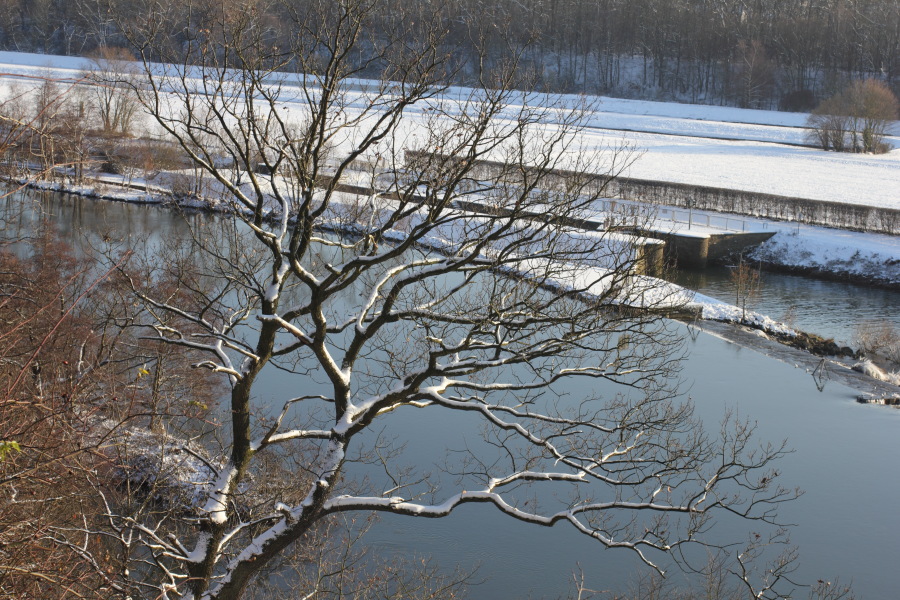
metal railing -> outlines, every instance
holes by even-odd
[[[712,215],[708,213],[695,213],[689,210],[684,210],[665,208],[660,208],[657,213],[657,221],[671,221],[686,224],[690,227],[694,225],[714,229],[732,232],[744,232],[752,230],[752,226],[748,226],[747,220],[724,215]]]
[[[655,206],[636,202],[613,199],[599,201],[599,209],[604,212],[620,215],[636,216],[639,212],[649,216],[657,226],[662,226],[666,221],[675,223],[707,228],[737,233],[758,230],[762,227],[757,223],[749,223],[746,219],[724,214],[713,214],[663,206]]]

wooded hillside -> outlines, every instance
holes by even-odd
[[[383,35],[402,22],[440,20],[451,33],[444,51],[453,55],[459,70],[451,75],[456,81],[469,83],[524,47],[519,69],[521,86],[566,92],[582,92],[805,111],[855,77],[876,77],[897,89],[900,84],[900,3],[892,0],[458,0],[450,3],[427,0],[395,0],[382,10]],[[113,23],[141,13],[138,0],[0,0],[0,45],[3,49],[77,55],[92,53],[101,47],[125,45],[121,29]],[[205,0],[183,2],[168,1],[166,26],[175,49],[197,35],[213,12],[228,11],[228,2]],[[310,0],[276,3],[260,0],[259,10],[270,16],[265,34],[276,45],[287,47],[294,33],[284,24],[292,22],[283,12],[304,13]],[[364,69],[374,75],[382,65],[370,64]],[[363,51],[356,60],[367,61]]]

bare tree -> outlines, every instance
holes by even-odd
[[[128,77],[133,77],[137,68],[130,53],[123,48],[113,48],[105,47],[97,50],[91,58],[92,64],[84,74],[82,79],[91,84],[90,93],[93,108],[99,117],[104,135],[130,136],[139,104],[134,97],[131,86],[124,84]]]
[[[750,41],[742,40],[738,43],[736,50],[736,57],[734,70],[735,90],[739,106],[746,108],[760,108],[764,100],[771,97],[771,90],[774,84],[774,67],[767,55],[766,49],[760,41],[755,39]]]
[[[740,307],[742,312],[742,321],[746,321],[747,317],[747,304],[757,298],[760,292],[761,278],[761,273],[759,268],[755,268],[748,262],[741,255],[738,264],[730,268],[729,276],[734,286],[735,294],[735,302],[736,306]]]
[[[824,101],[810,113],[807,123],[810,132],[809,137],[811,142],[820,146],[824,150],[833,150],[842,153],[847,147],[848,131],[849,127],[847,109],[839,103],[837,98],[833,97]]]
[[[388,0],[291,3],[234,2],[212,8],[179,57],[164,54],[171,36],[165,14],[150,13],[128,35],[143,60],[145,79],[133,89],[142,106],[216,184],[234,218],[194,231],[189,262],[169,259],[178,283],[163,294],[155,279],[132,281],[158,339],[207,354],[196,366],[218,373],[231,384],[225,419],[227,452],[207,465],[216,473],[188,514],[111,510],[109,531],[124,558],[121,589],[153,597],[240,598],[256,575],[334,514],[375,511],[424,518],[443,517],[465,503],[487,504],[505,516],[544,527],[563,522],[607,547],[629,549],[656,568],[659,556],[701,540],[716,513],[772,521],[776,505],[792,495],[775,483],[771,465],[783,449],[753,443],[753,425],[732,421],[717,438],[707,436],[674,388],[682,340],[659,314],[672,306],[663,288],[634,274],[635,252],[628,238],[609,232],[579,233],[570,224],[590,217],[609,180],[629,161],[620,153],[602,154],[577,144],[585,116],[581,108],[510,90],[517,63],[497,68],[472,92],[449,94],[444,19],[439,10],[416,19],[392,19],[388,31],[373,26],[401,8]],[[433,474],[377,435],[401,416],[416,417],[416,429],[432,428],[455,414],[484,428],[484,442],[470,445],[441,473]],[[278,373],[288,378],[275,407],[259,398],[259,387]],[[286,47],[267,24],[271,13],[296,32]],[[359,190],[356,166],[383,165],[365,174],[374,189]],[[355,482],[352,475],[378,468],[383,476]],[[383,80],[360,80],[375,65]]]
[[[82,176],[88,153],[83,106],[75,86],[82,81],[61,81],[48,75],[25,77],[26,81],[8,87],[8,97],[0,105],[0,148],[4,160],[2,179],[15,185],[2,195],[8,195],[27,182],[36,179],[50,179],[70,172],[77,181]]]
[[[855,80],[845,92],[849,98],[849,102],[852,107],[853,127],[854,134],[853,143],[855,150],[865,152],[886,152],[890,147],[883,147],[883,141],[888,129],[900,116],[900,102],[891,90],[884,82],[873,79]]]
[[[5,179],[14,181],[35,176],[47,178],[53,177],[60,168],[74,167],[78,175],[86,157],[85,131],[82,111],[75,92],[75,82],[62,82],[50,76],[37,76],[22,84],[10,88],[8,98],[0,104],[0,147],[6,160]]]

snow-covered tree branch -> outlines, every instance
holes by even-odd
[[[181,56],[166,56],[167,19],[152,9],[128,35],[143,59],[144,77],[132,91],[163,131],[216,183],[210,202],[227,206],[234,220],[198,225],[187,250],[164,265],[171,285],[131,278],[153,337],[207,355],[197,366],[221,374],[231,387],[224,411],[227,451],[188,513],[110,515],[133,567],[127,570],[136,585],[164,598],[239,598],[255,575],[335,513],[385,511],[414,517],[441,517],[463,503],[487,503],[504,515],[539,525],[567,524],[604,545],[634,550],[647,562],[688,542],[701,542],[716,512],[772,521],[772,507],[790,496],[774,482],[770,464],[783,449],[755,446],[750,425],[732,422],[719,437],[707,435],[677,393],[681,339],[661,314],[676,307],[665,288],[640,274],[636,240],[626,233],[645,215],[609,213],[600,232],[574,228],[592,217],[607,183],[633,160],[628,148],[596,149],[577,144],[584,109],[568,97],[549,105],[515,89],[517,62],[484,73],[477,91],[465,95],[445,85],[454,62],[444,52],[442,14],[374,34],[371,25],[394,6],[378,0],[313,3],[313,12],[296,15],[288,1],[273,6],[298,31],[290,47],[274,46],[255,3],[232,3],[207,15]],[[398,447],[383,452],[376,432],[411,414],[404,427],[435,428],[448,415],[463,414],[485,440],[468,444],[443,473],[431,474]],[[372,464],[384,469],[387,478],[350,482]],[[259,389],[274,377],[281,382],[274,405]],[[371,71],[388,75],[378,80],[364,79]],[[483,160],[502,166],[486,173]]]

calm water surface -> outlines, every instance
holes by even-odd
[[[748,309],[767,315],[776,320],[787,322],[804,331],[833,339],[840,344],[857,347],[854,338],[857,326],[863,322],[890,322],[900,332],[900,291],[865,287],[843,282],[819,280],[804,276],[762,272],[759,291],[747,304]],[[735,305],[735,286],[730,276],[730,270],[724,267],[712,267],[704,271],[680,271],[672,274],[671,280],[688,288]]]
[[[797,579],[810,581],[838,576],[853,583],[859,599],[896,598],[900,587],[900,512],[896,508],[900,490],[900,410],[855,404],[853,390],[830,382],[821,394],[807,372],[704,334],[692,343],[683,373],[686,399],[690,398],[713,431],[727,408],[758,422],[759,439],[779,442],[786,438],[794,451],[780,463],[784,482],[805,489],[805,495],[781,509],[782,520],[796,524],[791,538],[801,549],[802,560]],[[488,506],[468,506],[446,519],[418,521],[387,516],[369,533],[368,541],[383,553],[432,555],[440,565],[480,566],[479,574],[489,580],[472,590],[471,598],[556,598],[568,589],[572,572],[581,566],[589,586],[599,590],[624,590],[640,565],[629,553],[605,550],[563,525],[548,529],[525,525],[500,515]],[[786,290],[754,307],[780,318],[779,306],[810,306],[797,317],[797,326],[845,340],[857,319],[881,316],[896,319],[900,309],[899,295],[869,288],[786,277],[765,275],[765,288]],[[91,239],[128,234],[132,240],[158,240],[186,234],[186,220],[166,209],[57,197],[43,201],[42,210],[69,237],[88,232]],[[455,416],[425,422],[417,411],[398,411],[384,435],[397,435],[408,441],[407,456],[434,463],[450,449],[479,433]],[[262,397],[283,392],[282,386],[304,385],[303,381],[272,378]],[[722,524],[724,529],[745,533],[754,526],[739,522]],[[704,293],[715,296],[714,285],[726,286],[719,277],[719,283],[708,283]],[[35,216],[20,215],[15,220],[23,225]]]
[[[900,410],[856,404],[853,390],[830,382],[821,394],[807,372],[704,334],[693,344],[683,373],[690,386],[688,394],[709,426],[713,427],[728,408],[757,422],[759,439],[775,441],[786,439],[794,452],[780,462],[784,483],[804,489],[803,497],[782,507],[780,514],[783,521],[795,524],[791,540],[800,547],[802,559],[798,579],[810,581],[840,577],[843,582],[852,580],[858,599],[895,598],[900,587],[900,573],[894,564],[900,555],[900,512],[895,508],[900,492]],[[571,580],[570,573],[581,565],[594,589],[624,590],[640,566],[632,556],[600,548],[563,526],[548,530],[523,525],[480,507],[424,526],[397,518],[384,518],[371,536],[377,543],[394,548],[411,548],[436,557],[444,564],[482,565],[481,573],[492,579],[475,590],[474,598],[523,597],[528,596],[555,598]],[[723,525],[738,535],[755,527],[741,522]]]

